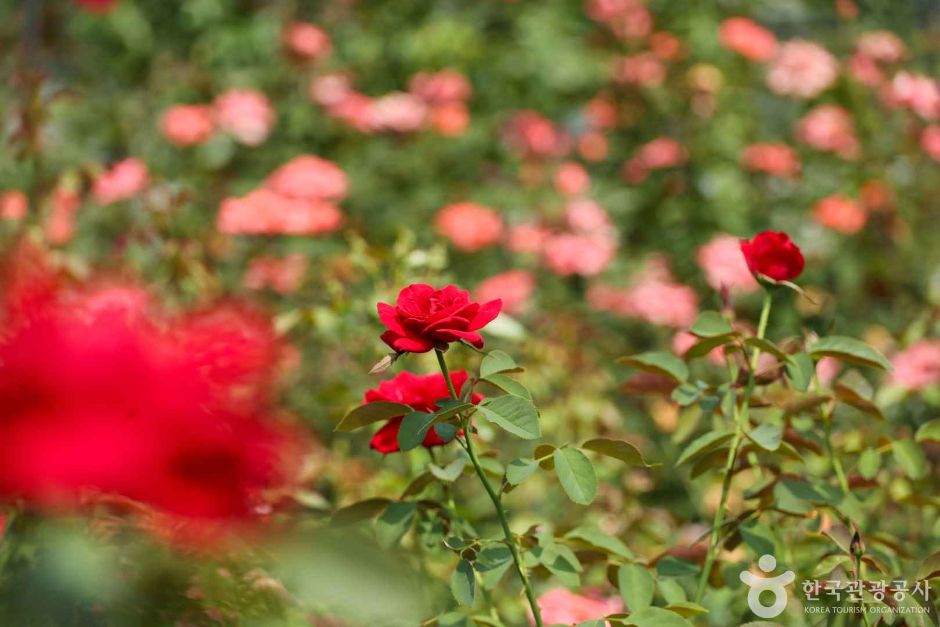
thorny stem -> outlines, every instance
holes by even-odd
[[[478,477],[483,487],[492,502],[504,534],[506,543],[511,553],[516,570],[521,580],[537,627],[544,627],[537,601],[520,554],[515,537],[511,531],[500,498],[487,478],[484,471],[474,450],[470,430],[469,418],[461,418],[464,435],[463,439],[458,437],[457,440],[467,453]],[[459,400],[457,393],[451,381],[449,372],[442,350],[435,349],[436,356],[442,373],[448,385],[452,398]]]
[[[755,383],[755,374],[761,350],[755,347],[748,363],[748,380],[741,406],[736,403],[734,409],[735,432],[724,468],[720,499],[714,517],[705,561],[696,592],[695,601],[700,602],[705,590],[711,570],[715,561],[719,543],[734,469],[748,423],[749,407]],[[756,337],[763,339],[765,335],[772,303],[772,295],[770,291],[765,291]]]

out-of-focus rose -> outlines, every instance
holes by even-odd
[[[568,626],[601,619],[610,614],[614,614],[623,611],[624,607],[622,600],[617,596],[605,597],[595,593],[577,594],[564,588],[554,588],[538,596],[537,603],[544,623]],[[530,618],[530,623],[534,624],[534,620]]]
[[[820,385],[827,388],[835,379],[842,368],[842,362],[835,358],[826,356],[820,359],[816,365],[816,372]]]
[[[400,290],[395,305],[378,303],[377,308],[380,319],[388,330],[380,338],[395,351],[421,353],[437,348],[444,349],[450,342],[465,341],[481,349],[485,343],[478,331],[498,316],[502,305],[498,299],[482,303],[471,301],[468,292],[450,284],[438,290],[427,284],[412,284]]]
[[[554,178],[554,185],[557,191],[566,196],[577,196],[585,193],[590,186],[590,177],[586,169],[579,163],[570,161],[560,164],[555,173]]]
[[[413,132],[421,129],[427,123],[429,112],[428,107],[423,100],[409,93],[403,92],[394,92],[382,96],[372,101],[370,116],[373,128],[380,130],[386,130],[403,133]]]
[[[507,141],[513,147],[529,156],[536,157],[543,157],[555,155],[563,151],[565,142],[561,134],[550,120],[535,111],[521,111],[514,116],[506,128]]]
[[[767,81],[769,88],[777,94],[805,99],[814,98],[833,85],[838,77],[839,69],[838,63],[834,56],[821,46],[813,42],[801,40],[792,40],[782,44],[767,73]]]
[[[148,169],[145,163],[139,159],[133,158],[128,158],[117,163],[108,170],[98,175],[93,184],[92,194],[97,204],[106,205],[131,199],[141,193],[149,183],[149,176]]]
[[[840,194],[833,194],[822,199],[815,204],[813,215],[814,219],[823,226],[849,235],[857,233],[863,228],[867,220],[867,213],[864,207],[852,199]]]
[[[607,232],[612,229],[612,223],[608,214],[597,202],[589,199],[576,199],[567,203],[565,210],[565,219],[568,227],[573,231],[586,233]]]
[[[512,315],[517,315],[522,313],[529,307],[532,295],[536,286],[535,277],[531,272],[524,270],[510,270],[490,277],[482,281],[474,291],[474,299],[484,302],[499,299],[503,302],[503,311]]]
[[[859,143],[855,133],[854,123],[850,113],[845,109],[837,105],[826,104],[815,107],[798,121],[795,131],[798,140],[818,150],[832,152],[846,159],[852,159],[858,156],[859,150]]]
[[[778,48],[778,42],[773,33],[756,22],[746,17],[731,17],[723,21],[719,28],[719,39],[724,47],[743,56],[751,61],[768,61],[776,55]]]
[[[674,281],[667,270],[660,271],[654,262],[651,268],[634,277],[632,285],[625,288],[617,288],[601,285],[594,285],[589,289],[587,297],[589,305],[595,309],[611,312],[624,317],[642,320],[655,325],[683,328],[690,326],[698,315],[698,297],[692,288]]]
[[[927,155],[936,161],[940,163],[940,126],[931,125],[925,128],[922,132],[920,138],[920,143],[922,148]]]
[[[259,188],[242,197],[230,197],[222,201],[217,218],[217,228],[220,232],[233,235],[272,235],[279,234],[302,235],[314,235],[336,231],[343,223],[343,215],[336,206],[328,202],[300,197],[289,197],[265,188]]]
[[[294,292],[301,286],[308,264],[306,256],[300,253],[292,253],[282,258],[272,257],[256,257],[250,262],[244,278],[245,287],[258,290],[268,288],[281,294],[289,294]]]
[[[853,78],[865,85],[872,87],[879,85],[885,80],[885,73],[876,61],[860,52],[856,51],[850,58],[848,64],[848,71]]]
[[[466,105],[461,102],[453,102],[433,106],[430,111],[430,117],[431,125],[436,131],[442,135],[452,137],[462,135],[470,125],[470,114]]]
[[[799,174],[801,167],[799,156],[794,149],[784,143],[758,143],[747,146],[744,150],[742,156],[742,163],[747,169],[785,178],[790,178]]]
[[[924,119],[933,120],[940,117],[940,84],[933,78],[926,76],[902,71],[895,75],[881,95],[888,106],[908,108]]]
[[[409,83],[409,92],[431,105],[443,104],[466,101],[472,95],[472,87],[464,75],[455,70],[449,69],[433,73],[420,72],[412,77]]]
[[[522,225],[516,225],[509,228],[506,246],[511,252],[525,254],[540,253],[551,234],[550,230],[541,226],[524,224]]]
[[[314,24],[303,22],[294,22],[286,27],[283,36],[283,41],[289,52],[300,59],[313,60],[321,60],[329,56],[332,46],[329,35],[321,28]]]
[[[791,281],[796,278],[802,273],[804,266],[804,259],[801,251],[785,232],[765,231],[756,235],[752,240],[740,240],[740,247],[748,267],[756,275],[762,275],[777,281]]]
[[[907,54],[907,49],[904,43],[895,33],[885,30],[864,32],[856,39],[856,50],[862,54],[876,61],[884,63],[895,63],[904,59]]]
[[[646,179],[650,170],[663,169],[683,164],[688,160],[688,154],[685,148],[676,140],[668,137],[660,137],[643,145],[635,152],[633,157],[624,164],[622,172],[625,179],[631,183],[639,183]]]
[[[19,220],[25,218],[28,212],[29,201],[25,193],[19,190],[8,190],[0,193],[0,220]]]
[[[586,0],[586,12],[593,20],[604,23],[620,38],[631,40],[639,40],[649,36],[653,28],[653,17],[647,8],[641,0]]]
[[[563,276],[575,275],[592,276],[599,274],[608,267],[615,257],[618,246],[617,238],[613,234],[604,232],[592,232],[590,233],[557,233],[549,235],[542,245],[542,257],[546,267],[554,273]]]
[[[162,133],[167,140],[178,146],[188,146],[201,144],[209,140],[215,129],[215,125],[212,108],[206,105],[176,105],[166,110],[161,117],[160,128]]]
[[[245,145],[254,146],[261,144],[268,136],[274,123],[276,115],[268,99],[262,92],[246,89],[233,89],[225,92],[217,97],[214,102],[215,119],[220,129],[233,136],[236,140]]]
[[[326,74],[315,77],[311,82],[309,92],[310,99],[317,104],[326,107],[336,106],[346,99],[353,91],[352,83],[349,77],[343,74]]]
[[[595,129],[606,130],[610,130],[616,127],[619,116],[619,112],[616,102],[609,96],[602,94],[592,98],[583,108],[583,115],[589,125]]]
[[[277,169],[267,178],[265,185],[268,189],[285,196],[315,200],[339,201],[346,196],[348,184],[345,172],[332,162],[313,155],[301,155],[292,159]]]
[[[607,138],[601,133],[596,131],[592,131],[580,135],[577,139],[577,149],[581,157],[588,161],[595,162],[604,160],[609,155],[609,144]]]
[[[663,31],[652,33],[649,39],[650,50],[658,57],[665,60],[674,60],[680,58],[683,54],[683,48],[681,40],[671,33]]]
[[[697,250],[696,261],[704,273],[708,284],[716,290],[728,289],[744,293],[755,291],[759,286],[751,273],[741,252],[739,239],[731,235],[723,234],[715,237]]]
[[[891,358],[893,368],[888,379],[889,383],[896,385],[908,390],[919,390],[940,383],[940,340],[926,339],[915,342],[905,349],[894,354]]]
[[[75,230],[75,217],[81,203],[81,199],[77,191],[67,184],[61,183],[53,190],[51,197],[51,209],[44,224],[44,233],[47,241],[52,244],[57,245],[65,244],[73,238]]]
[[[435,227],[438,233],[449,239],[456,248],[465,252],[474,252],[483,248],[497,243],[501,239],[504,227],[502,219],[497,212],[487,207],[471,202],[458,202],[443,207],[437,214],[435,220]]]
[[[623,84],[650,87],[661,85],[666,77],[666,67],[662,60],[652,52],[645,51],[617,59],[613,64],[612,75],[614,81]]]

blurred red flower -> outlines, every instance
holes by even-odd
[[[175,105],[166,110],[163,114],[160,121],[160,129],[165,138],[170,142],[181,147],[201,144],[209,140],[215,129],[212,107],[205,105]]]
[[[845,234],[855,234],[863,228],[868,218],[865,208],[859,203],[841,194],[833,194],[820,200],[815,204],[813,216],[816,221],[826,227]]]
[[[748,267],[754,275],[762,275],[777,281],[790,281],[796,278],[802,273],[804,266],[804,258],[800,250],[785,232],[763,231],[750,240],[741,240],[740,246]]]
[[[778,48],[778,43],[774,34],[756,22],[746,17],[731,17],[722,22],[719,29],[719,38],[724,47],[743,56],[752,61],[768,61],[776,55]]]
[[[498,242],[502,236],[503,230],[503,221],[499,214],[492,209],[472,202],[458,202],[443,207],[438,213],[435,219],[435,225],[437,232],[449,239],[455,247],[462,251],[473,252],[494,244]]]
[[[756,143],[746,147],[742,154],[742,162],[745,168],[754,171],[764,172],[776,176],[787,178],[797,175],[801,169],[801,163],[798,155],[794,149],[783,143]]]
[[[474,297],[481,301],[487,301],[497,299],[501,300],[503,304],[503,311],[509,314],[520,314],[527,309],[536,286],[536,280],[533,274],[526,270],[510,270],[489,277],[478,284],[474,292]]]
[[[380,338],[397,352],[427,352],[435,348],[443,349],[451,342],[463,340],[478,348],[482,348],[484,341],[478,331],[495,319],[501,310],[502,304],[498,299],[481,304],[470,300],[469,293],[452,285],[437,289],[425,284],[413,284],[401,290],[394,306],[380,302],[377,307],[380,320],[388,329]]]
[[[108,170],[98,175],[93,184],[92,194],[96,202],[101,205],[107,205],[131,199],[140,193],[149,184],[149,176],[148,169],[145,163],[139,159],[129,158],[116,163]]]
[[[314,24],[303,22],[294,22],[285,28],[283,35],[283,42],[290,52],[298,58],[310,60],[320,60],[329,56],[332,46],[329,35],[322,29]]]

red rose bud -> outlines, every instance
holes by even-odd
[[[435,349],[444,349],[451,342],[463,340],[478,348],[483,346],[484,340],[477,331],[496,318],[502,307],[502,302],[498,299],[481,304],[471,301],[468,292],[450,284],[439,290],[425,284],[413,284],[400,291],[395,306],[384,303],[377,304],[379,318],[388,329],[380,338],[397,352],[423,353]]]
[[[740,246],[748,267],[753,274],[763,276],[776,281],[790,281],[796,278],[802,273],[804,266],[804,258],[798,246],[795,245],[787,234],[783,232],[765,231],[757,235],[751,240],[741,240]]]
[[[443,374],[436,374],[421,376],[404,371],[390,380],[380,383],[378,387],[367,391],[364,398],[364,403],[383,401],[407,404],[418,412],[433,412],[438,410],[437,401],[451,396]],[[370,442],[370,447],[383,454],[399,452],[398,433],[403,416],[399,416],[391,419],[376,433]],[[459,396],[463,386],[468,379],[466,371],[456,371],[450,374],[452,383]],[[432,428],[428,432],[423,442],[423,446],[428,448],[447,444]],[[471,402],[478,403],[484,398],[479,394],[472,394]]]

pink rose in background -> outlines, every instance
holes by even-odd
[[[914,391],[940,383],[940,340],[924,339],[913,343],[909,347],[894,354],[891,359],[893,368],[888,378],[889,383],[896,385],[908,390]]]
[[[865,85],[870,87],[874,87],[882,83],[885,79],[885,73],[875,60],[865,55],[860,52],[856,51],[850,58],[848,62],[848,71],[853,78]]]
[[[515,114],[507,126],[506,133],[508,143],[514,148],[532,157],[542,157],[551,156],[564,151],[565,140],[552,122],[537,112],[531,111],[522,111]]]
[[[859,143],[855,133],[854,123],[850,113],[845,109],[837,105],[825,104],[814,108],[798,121],[795,131],[798,140],[818,150],[832,152],[846,159],[853,159],[859,155]]]
[[[816,364],[816,373],[820,383],[824,387],[828,387],[836,379],[842,368],[842,363],[836,358],[827,356],[820,359]]]
[[[907,54],[907,49],[904,43],[895,33],[885,30],[864,32],[856,39],[856,51],[875,61],[883,63],[896,63],[904,59]]]
[[[940,84],[934,79],[927,76],[902,71],[898,73],[886,87],[882,94],[883,99],[887,105],[896,108],[901,107],[909,109],[924,119],[933,120],[940,117]]]
[[[588,124],[593,128],[603,130],[610,130],[616,127],[619,116],[619,112],[617,104],[608,95],[600,94],[591,99],[583,108],[582,114]]]
[[[589,199],[576,199],[567,203],[565,210],[565,217],[567,225],[571,230],[578,232],[604,232],[611,231],[613,227],[611,220],[607,212],[596,201]]]
[[[281,294],[289,294],[294,292],[301,286],[308,264],[306,256],[300,253],[292,253],[282,258],[272,257],[257,257],[251,260],[244,278],[244,285],[250,289],[258,290],[268,288]]]
[[[614,81],[621,84],[645,86],[649,87],[661,85],[666,77],[666,66],[658,56],[651,52],[644,51],[617,59],[614,63],[612,70],[612,76]]]
[[[315,200],[339,201],[346,196],[348,185],[346,173],[332,162],[313,155],[301,155],[292,159],[277,169],[267,178],[265,185],[268,189],[285,196]]]
[[[547,228],[535,225],[524,224],[510,227],[508,233],[506,246],[511,252],[525,254],[540,253],[545,243],[551,235],[551,231]]]
[[[782,45],[767,74],[767,82],[770,89],[777,94],[805,99],[814,98],[833,85],[838,77],[839,67],[836,58],[819,44],[802,40],[791,40]]]
[[[325,107],[330,107],[338,105],[346,99],[354,91],[351,80],[347,75],[334,73],[335,74],[327,74],[315,77],[311,82],[309,90],[309,98],[315,103]]]
[[[28,208],[29,202],[26,194],[19,190],[8,190],[0,193],[0,220],[19,220],[25,218],[28,212]]]
[[[456,248],[465,252],[474,252],[483,248],[498,243],[503,233],[503,222],[498,213],[487,207],[471,202],[458,202],[446,206],[439,211],[435,219],[435,225],[437,232],[449,239]]]
[[[634,276],[629,287],[623,288],[616,288],[598,284],[591,287],[587,296],[588,304],[595,309],[611,312],[627,318],[634,318],[656,325],[683,328],[690,326],[698,315],[698,297],[691,287],[675,282],[663,258],[654,257],[647,263],[646,267]]]
[[[940,126],[927,126],[922,132],[920,138],[920,143],[922,148],[926,154],[936,161],[940,163]]]
[[[515,315],[521,314],[530,306],[531,298],[536,286],[535,276],[531,272],[524,270],[510,270],[505,272],[491,276],[480,283],[474,292],[474,299],[481,302],[486,302],[498,299],[502,300],[503,306],[502,310],[508,314]]]
[[[707,243],[698,248],[696,255],[696,261],[705,274],[706,282],[715,290],[727,289],[744,293],[756,291],[759,286],[748,267],[746,262],[741,252],[739,238],[726,234],[722,234],[715,237]]]
[[[861,230],[867,221],[867,212],[861,204],[841,194],[833,194],[818,201],[814,207],[813,217],[820,224],[826,227],[848,235],[854,234]]]
[[[461,102],[454,102],[436,105],[430,109],[430,117],[431,125],[436,131],[442,135],[451,137],[463,134],[469,126],[470,122],[470,114],[466,105]]]
[[[162,133],[168,141],[178,146],[190,146],[204,143],[211,137],[215,129],[215,125],[212,108],[205,105],[176,105],[166,110],[161,118],[160,127]]]
[[[658,57],[664,60],[676,60],[683,56],[684,52],[683,46],[681,40],[670,32],[661,31],[650,35],[649,42],[650,50]]]
[[[215,119],[220,129],[234,137],[240,143],[251,146],[256,146],[264,142],[273,127],[276,115],[267,97],[262,93],[256,90],[244,89],[233,89],[225,92],[216,98],[214,104]]]
[[[424,126],[428,119],[429,111],[427,106],[423,100],[409,93],[403,92],[393,92],[372,100],[370,115],[372,127],[378,130],[385,130],[404,133],[418,131]]]
[[[307,198],[289,197],[261,187],[242,197],[230,197],[222,201],[217,218],[217,227],[220,232],[232,235],[275,235],[279,234],[298,235],[314,235],[335,231],[342,225],[343,217],[339,209],[331,203]]]
[[[653,17],[641,0],[586,0],[586,12],[591,19],[605,24],[613,31],[615,35],[623,39],[638,40],[649,36],[653,29]]]
[[[668,137],[660,137],[643,145],[635,152],[633,157],[623,165],[623,176],[630,183],[640,183],[648,177],[649,171],[657,169],[663,169],[683,164],[688,160],[688,154],[685,148],[676,140]]]
[[[537,602],[543,621],[546,625],[552,624],[569,626],[588,621],[601,619],[610,614],[614,614],[623,611],[624,607],[623,601],[617,596],[604,597],[596,593],[577,594],[564,588],[554,588],[544,593],[538,597]],[[534,625],[534,621],[530,616],[530,623]]]
[[[794,149],[783,143],[757,143],[746,147],[742,154],[742,164],[746,169],[765,173],[784,178],[790,178],[799,174],[801,167],[799,156]]]
[[[117,163],[108,170],[98,175],[92,187],[92,196],[99,205],[108,205],[130,199],[140,194],[149,183],[149,175],[147,165],[142,161],[135,158],[128,158]]]
[[[44,224],[44,233],[48,242],[54,245],[64,244],[71,240],[75,231],[75,217],[81,203],[81,199],[77,191],[64,184],[59,184],[52,193],[51,200],[51,209]]]
[[[321,60],[329,56],[332,46],[329,35],[321,28],[314,24],[303,22],[294,22],[286,27],[283,36],[283,43],[291,53],[298,58],[312,61]]]
[[[684,357],[685,353],[697,343],[700,341],[700,338],[687,331],[679,331],[673,336],[672,345],[672,349],[675,354],[680,357]],[[706,359],[712,364],[721,366],[725,364],[724,347],[719,346],[713,349],[706,354]]]
[[[575,275],[592,276],[599,274],[608,267],[615,257],[618,246],[617,238],[610,233],[604,232],[582,233],[570,233],[565,232],[552,234],[542,243],[542,258],[547,268],[556,274],[563,276]]]
[[[427,72],[419,72],[412,77],[409,83],[409,92],[431,105],[435,105],[466,101],[472,94],[472,88],[466,77],[456,70],[448,69],[433,73]]]
[[[590,177],[586,169],[581,164],[571,161],[561,163],[555,172],[554,179],[554,185],[557,191],[563,195],[568,196],[578,196],[584,194],[590,186]]]
[[[778,48],[778,43],[774,34],[756,22],[746,17],[731,17],[723,21],[719,28],[719,39],[724,47],[743,56],[751,61],[768,61],[776,55]]]

